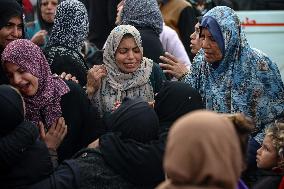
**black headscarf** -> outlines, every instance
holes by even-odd
[[[189,85],[181,82],[175,81],[165,82],[164,85],[159,92],[155,97],[155,110],[159,118],[160,125],[162,130],[169,128],[174,121],[178,118],[187,113],[199,109],[203,109],[202,99],[199,93],[193,88]]]
[[[15,16],[20,16],[18,17],[22,18],[22,9],[19,3],[15,0],[0,0],[0,29],[5,26],[10,19]]]
[[[203,105],[201,98],[197,91],[192,88],[187,84],[179,82],[165,82],[155,99],[155,109],[160,121],[160,127],[163,127],[159,136],[159,139],[153,141],[149,144],[141,143],[122,139],[118,136],[114,134],[107,134],[100,137],[100,149],[103,155],[104,159],[113,169],[127,180],[137,185],[148,186],[146,187],[152,188],[165,179],[162,163],[165,148],[165,144],[167,135],[167,131],[173,122],[181,116],[193,110],[202,109]]]
[[[20,95],[15,89],[11,88],[11,86],[7,85],[0,85],[0,119],[1,123],[0,130],[0,136],[4,136],[8,134],[17,127],[20,123],[24,121],[24,116],[23,101]]]
[[[121,139],[133,139],[139,142],[145,143],[157,138],[158,134],[159,125],[159,121],[155,111],[151,108],[147,102],[140,98],[132,99],[126,97],[123,102],[117,110],[112,113],[108,119],[107,124],[108,128],[112,131],[120,134]]]

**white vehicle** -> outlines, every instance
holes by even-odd
[[[281,74],[282,79],[284,82],[284,0],[269,0],[271,1],[263,0],[258,0],[253,2],[253,5],[262,10],[242,10],[241,4],[237,12],[242,22],[242,26],[246,34],[249,44],[253,47],[261,50],[267,54],[278,66]],[[247,6],[244,8],[249,9],[249,7]],[[281,10],[274,10],[276,9],[283,9]]]

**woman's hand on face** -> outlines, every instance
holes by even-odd
[[[88,97],[94,96],[93,95],[94,93],[98,91],[101,85],[101,80],[102,78],[107,76],[107,72],[104,66],[102,65],[95,65],[88,71],[87,78],[87,91]]]
[[[37,45],[44,45],[45,41],[45,36],[47,35],[47,31],[45,30],[41,30],[36,33],[34,35],[31,40],[31,41]]]
[[[67,126],[63,117],[59,117],[57,121],[55,121],[47,132],[45,132],[45,130],[44,126],[42,122],[39,122],[40,136],[41,140],[45,142],[48,148],[51,149],[56,150],[60,145],[67,133]]]
[[[79,82],[76,77],[71,75],[72,74],[68,74],[64,72],[62,72],[60,76],[61,78],[67,80],[71,80],[78,84]]]
[[[182,63],[174,56],[167,52],[166,51],[165,56],[160,56],[160,58],[163,62],[164,63],[159,63],[160,67],[163,69],[164,73],[168,73],[174,76],[175,78],[180,79],[183,75],[189,71],[186,66],[186,65]]]

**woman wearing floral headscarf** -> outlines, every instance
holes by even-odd
[[[162,64],[161,66],[184,82],[189,84],[195,88],[198,89],[204,100],[207,109],[213,110],[218,112],[231,113],[241,112],[248,116],[252,117],[256,124],[256,129],[249,143],[249,166],[256,166],[255,158],[256,152],[264,137],[264,131],[284,110],[284,87],[276,64],[262,52],[256,49],[250,47],[243,31],[241,27],[241,23],[236,13],[228,7],[223,6],[219,6],[212,9],[204,15],[201,25],[202,29],[201,35],[202,41],[202,48],[196,56],[191,71],[179,70],[178,64],[176,59],[170,55],[161,59],[168,64]]]
[[[41,121],[48,130],[54,122],[57,122],[59,117],[63,116],[68,127],[68,132],[58,150],[59,159],[62,160],[70,157],[77,151],[91,142],[99,136],[101,131],[101,122],[97,115],[97,111],[90,104],[84,92],[80,86],[73,82],[68,81],[64,81],[59,77],[52,75],[46,59],[41,49],[29,40],[20,39],[9,43],[2,54],[2,65],[10,81],[10,84],[17,88],[23,96],[26,106],[26,119],[36,124],[37,124]]]
[[[154,94],[159,91],[162,82],[165,78],[161,70],[155,62],[143,56],[143,49],[139,32],[135,27],[128,25],[120,25],[113,29],[106,42],[103,57],[103,61],[104,65],[96,66],[90,70],[87,87],[87,91],[89,96],[95,104],[97,104],[102,115],[110,112],[114,109],[117,102],[122,102],[123,97],[140,97],[149,102],[154,101]]]
[[[84,40],[87,38],[89,29],[89,24],[87,11],[83,3],[76,0],[69,0],[63,2],[58,5],[55,17],[54,25],[50,36],[49,41],[45,50],[46,57],[50,66],[52,74],[53,73],[61,74],[63,72],[69,73],[77,78],[81,86],[85,86],[86,82],[86,77],[88,68],[86,63],[83,57],[80,53]]]

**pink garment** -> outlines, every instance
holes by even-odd
[[[174,30],[168,26],[167,27],[164,23],[162,32],[160,35],[160,40],[165,51],[168,52],[178,58],[182,63],[186,64],[187,68],[190,69],[191,65],[191,64],[190,60],[182,43],[178,35],[175,30]]]

